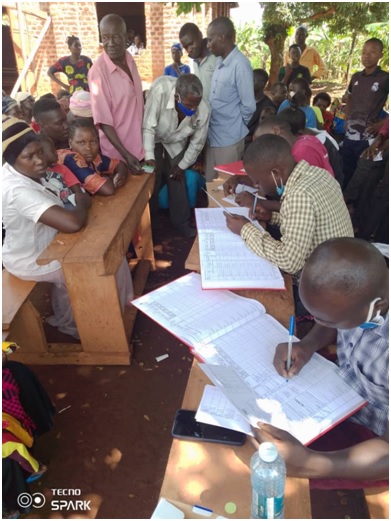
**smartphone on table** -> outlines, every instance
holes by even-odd
[[[195,418],[196,411],[186,410],[182,409],[177,411],[172,428],[172,437],[190,441],[200,441],[218,443],[242,446],[246,440],[246,434],[240,432],[225,428],[197,422]]]

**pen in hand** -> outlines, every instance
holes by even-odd
[[[253,206],[252,210],[253,218],[254,218],[257,202],[257,196],[255,193],[254,198]]]
[[[292,315],[290,318],[289,328],[288,347],[288,352],[287,356],[286,369],[288,373],[291,366],[292,350],[292,344],[294,332],[295,321],[295,317]],[[288,378],[285,380],[288,381]]]

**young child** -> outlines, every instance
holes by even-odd
[[[284,83],[280,82],[277,82],[272,85],[270,95],[271,99],[276,110],[277,111],[282,103],[286,100],[288,95],[288,91],[287,87]]]
[[[299,107],[306,114],[306,127],[313,128],[317,128],[317,119],[314,110],[309,106],[312,93],[308,82],[303,78],[297,78],[290,83],[289,88],[289,95],[290,99],[285,100],[280,106],[277,113],[278,115],[283,110],[292,106]]]
[[[272,106],[268,106],[263,109],[262,110],[260,115],[259,122],[260,123],[267,118],[276,115],[276,109]]]
[[[330,133],[332,126],[334,118],[332,113],[327,110],[331,103],[331,98],[329,94],[325,92],[320,92],[314,97],[313,102],[313,107],[318,107],[321,111],[323,118],[323,129]]]
[[[54,314],[47,322],[62,332],[78,338],[79,337],[60,264],[57,260],[45,265],[38,265],[36,260],[39,256],[52,241],[58,231],[70,233],[79,231],[85,224],[91,199],[87,194],[79,193],[75,196],[75,206],[72,211],[64,209],[61,199],[42,185],[41,181],[46,171],[46,165],[39,136],[24,122],[2,115],[2,151],[5,162],[2,175],[2,190],[3,222],[6,233],[3,248],[3,263],[5,268],[16,277],[26,280],[52,282],[52,305]]]
[[[294,79],[299,78],[303,78],[307,80],[310,85],[312,80],[310,72],[308,68],[300,64],[301,50],[300,45],[294,44],[289,47],[289,53],[290,63],[280,68],[278,75],[278,80],[285,84],[285,85],[289,85]]]
[[[115,190],[125,184],[128,174],[128,170],[125,164],[121,161],[100,154],[99,149],[99,139],[97,130],[95,126],[91,121],[84,119],[77,119],[69,126],[69,143],[70,149],[59,151],[59,161],[67,167],[77,178],[81,183],[83,188],[91,194],[97,194],[107,196],[113,195]]]
[[[53,141],[51,138],[45,135],[39,135],[42,146],[43,154],[47,164],[45,176],[41,179],[41,183],[47,188],[55,193],[62,201],[65,208],[72,208],[74,205],[69,198],[73,193],[82,193],[79,180],[76,177],[66,166],[58,163],[58,154]]]

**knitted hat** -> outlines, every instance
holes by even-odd
[[[176,49],[181,53],[182,56],[183,52],[183,49],[181,44],[179,43],[175,43],[171,46],[171,50],[175,48]]]
[[[2,101],[2,114],[7,114],[10,110],[18,105],[17,101],[12,98],[9,96],[3,96]]]
[[[2,153],[4,160],[12,166],[22,151],[30,142],[39,140],[39,138],[31,128],[31,127],[24,122],[16,118],[4,115],[2,117]]]
[[[17,92],[15,95],[15,99],[19,104],[26,100],[27,99],[31,97],[33,97],[30,93],[26,92]]]
[[[71,97],[69,103],[69,108],[73,115],[81,117],[92,117],[92,113],[90,97],[90,93],[86,91],[80,90],[74,92]]]

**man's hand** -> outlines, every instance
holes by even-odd
[[[156,166],[155,160],[151,160],[151,159],[149,160],[145,160],[145,164],[149,166],[152,166],[155,170]]]
[[[226,212],[223,213],[226,217],[226,223],[228,228],[234,233],[238,235],[240,235],[242,227],[246,224],[252,221],[242,216],[238,215],[231,215]]]
[[[286,368],[288,349],[288,343],[282,343],[277,345],[273,361],[274,366],[279,374],[287,378],[298,374],[303,367],[310,359],[313,353],[309,348],[305,347],[299,342],[294,342],[292,345],[291,365],[288,373]]]
[[[287,432],[271,425],[259,422],[258,425],[259,429],[254,429],[254,433],[256,438],[259,443],[268,442],[272,442],[277,448],[279,453],[283,458],[285,462],[288,476],[306,477],[306,464],[312,452],[312,451],[301,444],[297,439]]]
[[[84,192],[79,192],[81,193],[75,193],[75,200],[76,206],[80,206],[85,208],[87,209],[91,207],[91,203],[92,199],[90,195],[88,193]]]
[[[384,124],[384,120],[380,120],[376,122],[374,122],[372,123],[367,126],[366,129],[369,133],[373,135],[377,135],[380,129],[383,125]]]
[[[118,188],[124,185],[126,182],[128,174],[128,169],[126,165],[121,161],[118,165],[116,169],[115,174],[113,178],[113,183],[115,188]]]
[[[127,152],[124,158],[127,165],[127,166],[133,175],[140,175],[144,173],[143,171],[140,163],[135,156],[134,156],[129,152]]]
[[[236,188],[239,183],[239,176],[235,175],[234,176],[230,176],[224,183],[223,185],[224,195],[227,196],[231,194],[235,194],[235,192]]]
[[[244,191],[236,195],[235,200],[235,201],[239,206],[243,207],[252,208],[253,206],[255,196],[250,193],[251,192]]]
[[[382,134],[378,134],[374,142],[368,148],[364,150],[360,157],[368,160],[372,160],[376,157],[379,152],[381,152],[387,148],[388,148],[389,142]]]
[[[180,168],[179,166],[175,166],[172,170],[169,178],[175,181],[183,182],[185,178],[185,171]]]
[[[251,208],[249,215],[251,219],[253,219],[266,223],[270,222],[270,221],[272,217],[272,211],[268,209],[267,209],[263,206],[263,202],[257,202],[254,213],[252,212],[252,208]]]

